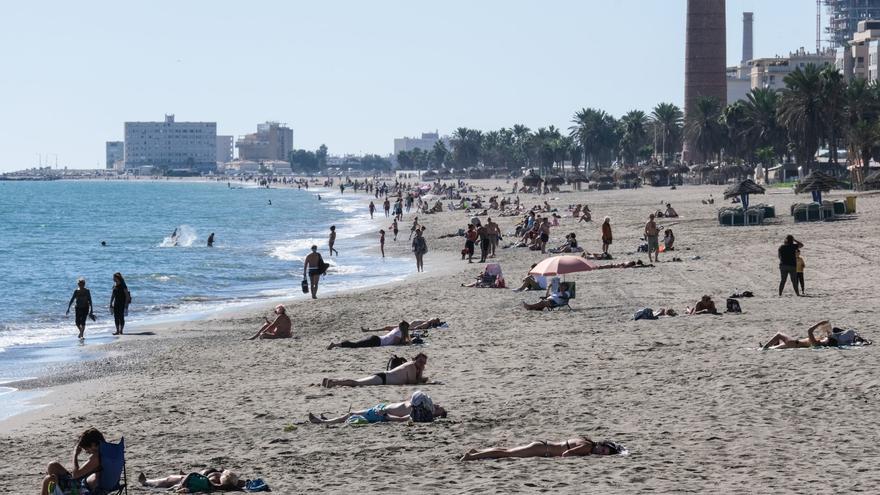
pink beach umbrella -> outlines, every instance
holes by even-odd
[[[548,258],[537,264],[534,268],[530,270],[529,274],[534,275],[552,276],[578,272],[594,270],[598,266],[579,256],[563,255]]]

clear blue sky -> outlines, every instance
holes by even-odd
[[[388,1],[167,1],[131,2],[89,0],[13,2],[5,3],[0,38],[0,150],[0,171],[35,166],[38,153],[59,155],[59,163],[75,168],[104,167],[104,141],[123,139],[123,121],[161,120],[165,113],[175,113],[178,120],[217,121],[219,133],[237,135],[252,132],[259,121],[286,121],[295,131],[295,147],[313,149],[326,142],[331,153],[391,153],[393,138],[438,129],[445,134],[460,126],[488,129],[522,123],[534,128],[552,124],[566,129],[575,110],[594,105],[617,116],[631,109],[648,110],[660,101],[683,102],[685,0],[603,0],[539,1],[502,0]],[[741,53],[741,11],[755,11],[755,56],[771,56],[815,45],[815,3],[811,0],[728,0],[728,63],[738,63]]]

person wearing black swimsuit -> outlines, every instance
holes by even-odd
[[[86,318],[93,315],[93,309],[91,296],[89,290],[84,287],[86,282],[84,278],[79,278],[77,283],[78,288],[74,290],[73,294],[69,302],[66,314],[69,314],[71,305],[76,301],[75,312],[75,323],[79,333],[78,338],[83,339],[86,326]]]
[[[118,272],[113,275],[114,284],[110,301],[110,309],[114,316],[116,332],[112,335],[122,335],[125,323],[125,318],[130,300],[130,294],[122,274]]]

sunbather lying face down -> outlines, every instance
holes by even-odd
[[[412,419],[413,403],[420,404],[419,398],[426,395],[419,391],[414,393],[412,397],[405,401],[394,403],[381,403],[371,408],[367,409],[352,411],[345,415],[334,418],[326,418],[322,415],[319,417],[309,412],[309,420],[315,424],[336,424],[346,422],[353,416],[360,416],[366,419],[369,423],[384,422],[404,422]],[[447,417],[447,411],[439,405],[431,402],[432,418],[440,417],[443,418]]]
[[[614,455],[622,453],[624,449],[621,445],[607,441],[600,441],[596,442],[586,437],[581,437],[560,442],[544,441],[533,442],[529,444],[511,448],[492,448],[479,450],[473,449],[464,454],[460,461],[516,457],[561,457],[595,455]]]
[[[427,378],[422,375],[427,362],[427,355],[420,353],[409,362],[400,365],[387,372],[380,372],[373,375],[358,379],[332,379],[326,378],[322,380],[322,386],[330,388],[337,386],[347,386],[352,387],[367,386],[390,385],[405,385],[427,383]]]

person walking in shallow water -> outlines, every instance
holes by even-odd
[[[334,251],[338,257],[339,253],[338,250],[335,250],[334,247],[336,236],[335,226],[330,226],[330,234],[328,242],[329,252],[329,256],[333,257]]]
[[[385,231],[381,228],[379,232],[380,236],[379,241],[380,245],[380,249],[382,257],[383,258],[385,258],[384,246],[385,244]]]
[[[309,280],[310,286],[311,297],[316,300],[319,280],[323,270],[324,261],[321,255],[317,251],[317,245],[311,246],[311,252],[306,257],[304,261],[304,267],[303,278]]]
[[[114,316],[116,332],[112,335],[122,335],[125,324],[125,319],[131,299],[129,291],[121,273],[117,272],[113,275],[114,285],[112,292],[110,302],[110,309]]]
[[[374,213],[376,208],[374,202],[372,201],[370,201],[369,208],[370,218],[373,219]]]
[[[75,312],[75,323],[79,333],[78,338],[83,339],[86,326],[86,319],[90,317],[94,318],[93,313],[92,298],[89,290],[85,288],[86,282],[84,278],[79,278],[77,283],[78,288],[74,290],[73,294],[69,302],[66,314],[69,314],[71,305],[76,301]]]

